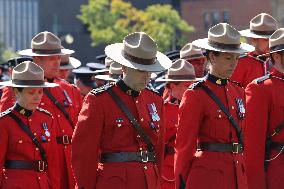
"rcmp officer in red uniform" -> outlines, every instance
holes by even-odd
[[[166,133],[165,136],[165,147],[164,162],[162,174],[162,189],[175,189],[174,166],[174,158],[175,150],[174,150],[176,134],[178,121],[178,115],[179,105],[182,98],[183,94],[190,85],[194,82],[198,80],[195,76],[195,73],[193,65],[189,63],[185,60],[180,59],[175,61],[172,66],[168,71],[164,79],[160,78],[156,80],[156,82],[165,81],[167,86],[165,86],[169,93],[169,95],[164,101],[164,113]]]
[[[255,48],[255,51],[250,52],[243,55],[239,58],[238,64],[233,74],[230,79],[236,81],[240,83],[242,87],[246,87],[250,82],[257,78],[265,75],[269,70],[269,61],[265,56],[261,56],[269,51],[268,44],[268,40],[271,34],[278,28],[276,20],[270,15],[265,13],[261,13],[253,18],[250,22],[250,28],[245,30],[240,31],[241,35],[250,39],[252,44]]]
[[[240,42],[240,35],[238,31],[227,23],[220,23],[209,29],[208,38],[196,40],[193,45],[206,49],[207,58],[210,62],[210,73],[201,81],[194,84],[185,92],[181,102],[179,113],[179,121],[176,142],[175,170],[176,182],[176,188],[197,189],[206,189],[210,188],[223,189],[246,189],[247,185],[243,154],[243,141],[242,130],[244,127],[244,117],[245,111],[244,90],[234,83],[228,80],[235,68],[238,60],[239,54],[247,50],[253,50],[252,46]]]
[[[284,188],[284,156],[283,152],[284,146],[284,96],[283,97],[284,89],[284,29],[282,28],[274,32],[269,39],[270,54],[273,64],[273,71],[272,73],[255,80],[247,86],[246,90],[247,112],[247,127],[245,133],[245,139],[246,143],[245,153],[247,168],[249,189],[280,189]]]
[[[78,115],[80,111],[82,102],[79,89],[76,87],[61,79],[56,78],[58,73],[61,59],[61,56],[67,54],[71,54],[75,51],[66,49],[62,49],[60,39],[52,33],[46,31],[38,34],[32,39],[31,44],[32,48],[20,51],[19,54],[27,56],[32,56],[35,63],[44,69],[44,76],[47,81],[56,83],[60,86],[46,90],[45,88],[43,97],[39,106],[49,111],[54,117],[56,132],[59,162],[58,177],[60,177],[60,188],[65,189],[74,188],[75,184],[75,180],[72,172],[71,163],[71,139],[73,132],[73,126],[77,123]],[[7,87],[3,93],[1,101],[1,110],[4,110],[10,107],[13,100],[13,95]]]
[[[13,87],[13,91],[15,94],[17,101],[14,106],[5,111],[0,114],[0,171],[0,189],[17,188],[46,189],[57,188],[59,189],[59,178],[57,174],[58,168],[58,160],[55,136],[55,125],[52,115],[47,111],[38,107],[43,93],[43,88],[48,87],[55,87],[57,84],[44,82],[44,74],[42,69],[38,66],[30,61],[26,61],[18,65],[12,70],[12,81],[0,82],[0,85]]]
[[[199,48],[195,46],[190,43],[188,43],[181,49],[180,54],[180,58],[186,60],[194,66],[196,77],[200,78],[203,77],[206,71],[206,57],[202,54],[202,50]]]
[[[123,79],[118,80],[116,83],[111,83],[93,90],[90,94],[86,96],[82,109],[80,113],[73,139],[72,147],[73,151],[72,155],[74,172],[76,177],[79,188],[90,189],[124,189],[128,188],[145,189],[160,189],[160,174],[162,165],[163,153],[164,122],[163,117],[163,100],[157,93],[148,88],[145,88],[150,80],[151,72],[156,72],[168,69],[171,65],[171,61],[163,54],[157,51],[157,47],[153,39],[143,32],[136,32],[128,35],[124,38],[123,43],[114,44],[107,46],[105,50],[106,55],[123,66]]]

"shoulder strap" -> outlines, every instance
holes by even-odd
[[[131,122],[133,126],[137,132],[139,134],[146,144],[149,151],[154,151],[154,146],[151,141],[151,140],[137,121],[128,108],[122,101],[120,97],[114,93],[114,92],[111,88],[108,90],[107,91],[121,110],[125,113],[127,117]]]
[[[12,112],[10,112],[9,115],[18,125],[31,139],[32,141],[39,150],[43,161],[45,161],[47,164],[47,157],[44,149],[41,144],[33,134],[27,125],[18,117]]]
[[[208,88],[207,86],[203,85],[201,85],[201,87],[212,99],[221,109],[224,112],[235,129],[236,130],[238,139],[240,144],[243,144],[243,136],[242,131],[238,124],[233,117],[229,112],[229,111],[220,100],[213,92],[213,91]]]
[[[53,95],[45,88],[44,89],[43,88],[44,92],[53,103],[64,115],[65,117],[68,121],[73,129],[74,129],[75,126],[71,119],[69,114],[65,109]]]

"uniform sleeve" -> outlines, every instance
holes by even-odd
[[[2,112],[13,106],[15,103],[14,92],[13,94],[12,88],[6,87],[5,86],[2,90],[2,96],[0,102],[0,112]]]
[[[83,106],[78,118],[78,122],[75,129],[72,141],[72,160],[74,171],[75,177],[79,188],[90,189],[96,189],[96,182],[98,163],[98,153],[100,145],[101,135],[103,128],[104,119],[103,110],[100,100],[92,94],[88,94],[84,99]]]
[[[162,106],[161,104],[162,110],[162,115],[164,115],[160,117],[162,117],[161,124],[160,129],[161,127],[160,135],[158,140],[156,149],[157,159],[157,163],[160,174],[160,175],[162,174],[162,170],[164,157],[164,146],[165,134],[164,113],[164,109],[163,102],[161,102]]]
[[[52,117],[51,131],[51,140],[49,148],[50,148],[48,156],[48,166],[49,164],[48,171],[48,176],[51,182],[51,188],[54,189],[59,189],[60,185],[60,178],[58,174],[59,165],[58,158],[58,154],[57,149],[58,151],[56,140],[56,136],[55,125]]]
[[[7,125],[3,123],[3,120],[1,120],[0,123],[0,147],[1,145],[0,150],[0,188],[2,188],[2,184],[4,177],[3,169],[6,158],[6,156],[8,145],[8,133],[4,125]]]
[[[174,164],[176,183],[176,188],[179,188],[182,183],[180,182],[187,183],[188,181],[188,176],[192,161],[194,155],[196,151],[196,146],[197,138],[202,119],[202,113],[203,109],[202,105],[202,101],[197,91],[193,90],[187,90],[184,94],[181,103],[179,113],[179,120],[177,132],[176,143],[175,166]]]
[[[269,106],[269,97],[263,88],[258,85],[254,83],[250,83],[246,89],[247,118],[246,121],[247,124],[245,130],[245,157],[247,169],[248,185],[250,189],[262,189],[266,188],[265,179],[264,165],[265,143],[267,127],[268,116]]]

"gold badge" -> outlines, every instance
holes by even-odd
[[[23,109],[21,110],[20,111],[21,114],[25,114],[25,110]]]
[[[216,80],[216,84],[221,85],[222,81],[221,83],[221,79],[217,79],[219,80]]]

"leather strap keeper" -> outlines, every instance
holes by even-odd
[[[33,170],[39,172],[46,172],[48,167],[46,162],[42,161],[30,161],[12,160],[7,160],[5,163],[5,169],[18,169],[29,170]]]
[[[65,135],[61,136],[57,136],[56,138],[57,144],[60,144],[67,145],[71,144],[71,141],[72,137],[70,136]]]
[[[241,153],[243,153],[244,149],[243,150],[243,145],[242,145],[238,143],[207,143],[203,142],[205,143],[198,143],[198,150],[201,151],[221,152]]]
[[[150,162],[155,162],[155,156],[153,152],[143,151],[139,152],[128,152],[110,153],[102,153],[101,156],[101,163],[122,162],[145,162],[143,163]]]
[[[281,151],[283,147],[284,150],[284,143],[282,143],[272,142],[271,145],[271,149],[279,151]]]

